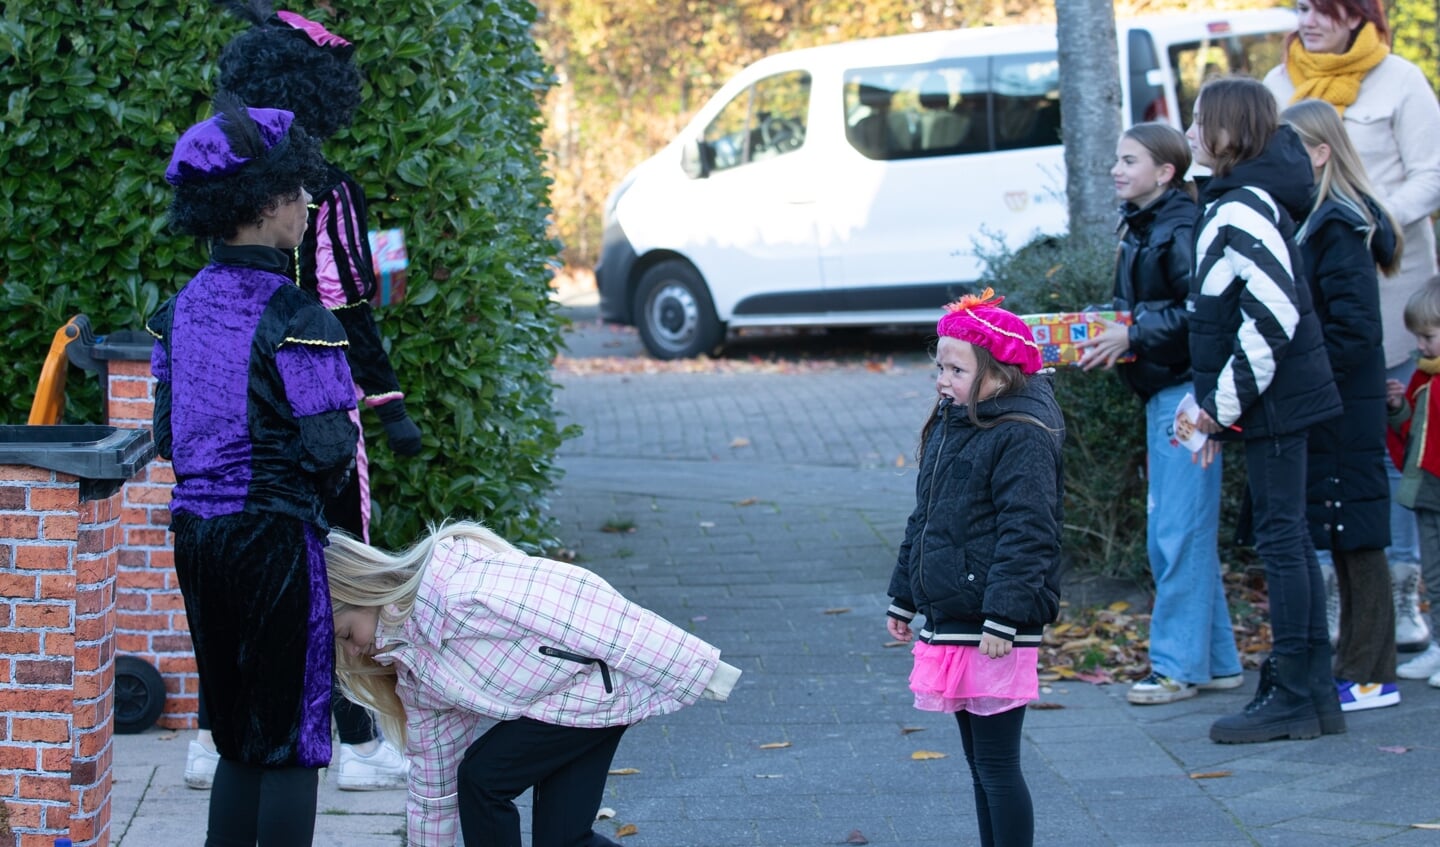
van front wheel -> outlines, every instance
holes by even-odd
[[[697,271],[687,263],[673,260],[659,263],[645,272],[639,281],[635,303],[636,322],[641,339],[649,353],[656,358],[664,360],[692,357],[713,351],[723,339],[724,328],[716,316],[707,287]]]

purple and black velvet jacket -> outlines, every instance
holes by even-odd
[[[171,459],[176,477],[171,510],[208,518],[244,512],[267,512],[293,516],[324,529],[324,499],[342,483],[355,457],[358,433],[348,414],[357,405],[345,353],[346,333],[332,314],[285,275],[290,259],[278,249],[216,245],[211,262],[151,318],[146,327],[156,338],[151,369],[157,380],[153,429],[159,454]]]

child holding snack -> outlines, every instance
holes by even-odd
[[[1214,460],[1217,438],[1243,440],[1257,549],[1265,567],[1273,642],[1254,700],[1240,713],[1220,718],[1211,726],[1211,740],[1223,743],[1261,742],[1281,738],[1303,739],[1345,730],[1333,679],[1322,583],[1305,516],[1306,443],[1308,427],[1341,413],[1341,406],[1307,285],[1296,276],[1301,266],[1293,221],[1308,210],[1312,181],[1311,162],[1295,130],[1280,124],[1274,100],[1260,82],[1239,76],[1210,80],[1201,89],[1187,136],[1196,162],[1213,170],[1200,198],[1204,210],[1196,231],[1196,267],[1190,291],[1190,351],[1199,411],[1195,426],[1210,437],[1200,455],[1202,463]]]
[[[1404,442],[1403,461],[1396,462],[1402,475],[1396,498],[1401,505],[1413,510],[1418,524],[1423,575],[1429,606],[1431,630],[1440,633],[1440,578],[1440,434],[1440,426],[1432,427],[1428,424],[1440,419],[1440,393],[1437,389],[1440,373],[1440,277],[1433,277],[1408,299],[1404,312],[1405,326],[1415,335],[1420,359],[1408,386],[1393,380],[1387,380],[1387,404],[1390,411],[1390,426]],[[1428,677],[1430,687],[1440,688],[1440,671]],[[1406,676],[1403,665],[1399,670],[1400,676]]]
[[[1131,312],[1132,325],[1112,324],[1099,336],[1076,344],[1083,349],[1082,368],[1113,367],[1144,404],[1147,427],[1147,552],[1156,590],[1149,632],[1150,674],[1130,687],[1126,699],[1135,704],[1165,704],[1192,697],[1201,689],[1234,689],[1244,680],[1229,616],[1217,546],[1221,489],[1220,464],[1200,465],[1176,442],[1175,411],[1184,396],[1192,392],[1186,301],[1193,265],[1194,187],[1184,179],[1192,160],[1184,134],[1164,123],[1143,123],[1127,129],[1117,144],[1117,161],[1111,172],[1121,204],[1122,234],[1116,262],[1114,308]],[[1134,362],[1115,363],[1127,352],[1134,354]]]
[[[234,97],[216,97],[217,115],[190,128],[179,139],[165,177],[176,190],[170,214],[176,230],[212,241],[210,263],[150,317],[146,327],[156,338],[150,366],[156,379],[153,428],[158,454],[171,459],[176,480],[170,505],[175,565],[218,754],[211,795],[206,845],[309,845],[313,836],[319,769],[330,762],[330,702],[333,685],[333,634],[328,618],[329,597],[322,554],[327,530],[323,505],[344,483],[354,461],[357,431],[349,416],[356,406],[340,323],[288,277],[289,255],[307,230],[307,182],[321,166],[317,145],[284,109],[247,109]]]
[[[1325,571],[1339,591],[1335,671],[1342,710],[1351,711],[1397,705],[1395,612],[1386,549],[1391,540],[1390,505],[1385,436],[1385,362],[1377,265],[1387,276],[1398,270],[1401,251],[1400,230],[1393,217],[1377,202],[1365,170],[1336,109],[1326,101],[1307,98],[1289,107],[1280,115],[1301,137],[1313,166],[1318,187],[1314,205],[1296,234],[1330,363],[1345,411],[1342,416],[1313,425],[1309,434],[1307,495],[1310,532]]]
[[[1000,307],[989,288],[981,296],[967,295],[949,306],[937,325],[937,403],[921,432],[916,506],[908,521],[889,589],[888,629],[893,639],[910,642],[915,615],[923,615],[910,681],[917,709],[955,713],[972,778],[981,844],[985,847],[1027,847],[1033,843],[1034,819],[1032,800],[1019,761],[1025,705],[1038,698],[1038,649],[1044,628],[1058,613],[1062,482],[1061,449],[1064,425],[1048,376],[1039,376],[1042,355],[1027,324]]]
[[[592,830],[611,762],[626,727],[642,719],[673,712],[702,698],[725,700],[741,673],[718,658],[721,651],[620,596],[606,581],[579,567],[525,554],[477,523],[459,522],[437,528],[408,550],[389,554],[341,533],[334,533],[325,555],[332,591],[338,677],[347,694],[379,713],[387,737],[404,742],[409,759],[408,844],[417,847],[453,847],[457,818],[465,845],[521,846],[521,831],[514,799],[533,786],[533,847],[618,847],[618,843]]]

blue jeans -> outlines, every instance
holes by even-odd
[[[1280,655],[1305,655],[1313,644],[1328,643],[1323,583],[1306,516],[1307,432],[1256,438],[1244,443],[1253,510],[1255,545],[1265,567],[1273,641],[1273,653]]]
[[[1192,386],[1182,385],[1163,389],[1146,403],[1148,474],[1147,515],[1147,547],[1156,593],[1150,627],[1149,650],[1152,669],[1165,676],[1192,684],[1241,673],[1242,669],[1230,620],[1217,548],[1222,476],[1219,460],[1203,470],[1185,447],[1173,442],[1173,421],[1177,405]]]
[[[1391,546],[1385,549],[1389,562],[1421,562],[1417,524],[1414,512],[1399,503],[1396,496],[1402,473],[1387,456],[1385,466],[1389,482],[1390,502]],[[1386,370],[1386,379],[1394,379],[1407,386],[1416,368],[1415,360],[1409,359],[1403,363]]]

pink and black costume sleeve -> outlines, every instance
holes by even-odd
[[[309,229],[301,246],[300,281],[303,288],[316,294],[322,304],[339,319],[349,343],[346,354],[355,383],[360,389],[366,406],[376,407],[404,397],[387,353],[383,347],[370,302],[377,287],[368,239],[366,202],[360,186],[346,174],[332,167],[333,186],[315,197]]]

